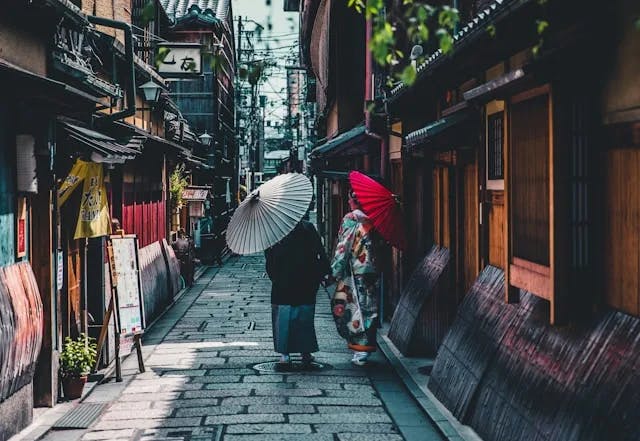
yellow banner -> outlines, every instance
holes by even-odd
[[[81,200],[78,221],[74,237],[75,239],[97,237],[111,234],[111,229],[106,189],[104,184],[103,175],[103,168],[102,164],[84,162],[85,171],[82,198]]]
[[[58,191],[58,205],[62,206],[73,192],[76,187],[80,184],[87,174],[87,167],[90,163],[77,159],[71,170]]]

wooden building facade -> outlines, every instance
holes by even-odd
[[[640,35],[634,23],[640,12],[636,1],[616,0],[593,10],[575,1],[549,2],[502,0],[457,2],[461,17],[450,55],[427,45],[424,59],[419,60],[417,81],[411,86],[400,84],[388,90],[388,116],[379,169],[382,181],[402,197],[410,248],[391,253],[384,304],[390,324],[389,337],[402,352],[436,358],[428,386],[462,423],[469,424],[485,440],[538,439],[542,440],[637,439],[635,400],[640,396],[636,331],[640,326],[637,249],[640,232],[637,223],[638,132],[640,100],[638,84]],[[340,145],[347,151],[362,151],[365,138],[348,131],[316,148],[315,173],[336,178],[318,197],[324,208],[318,214],[330,242],[348,184],[332,169],[343,173],[355,169],[375,174],[366,159],[337,163],[328,153]],[[319,55],[310,54],[309,59],[330,60],[334,52],[315,41],[303,22],[303,46],[318,47]],[[329,2],[301,2],[301,17],[313,23]],[[403,17],[400,4],[388,2],[388,17]],[[549,27],[539,35],[535,20],[549,22]],[[331,29],[325,29],[327,42],[338,38]],[[319,89],[325,83],[314,64]]]
[[[175,102],[181,114],[195,132],[211,136],[211,144],[196,148],[196,153],[204,158],[209,168],[192,173],[191,185],[208,186],[212,189],[210,202],[207,206],[204,220],[197,223],[186,223],[186,231],[199,238],[197,242],[201,258],[208,260],[221,254],[225,245],[226,228],[237,202],[233,195],[237,194],[238,182],[238,151],[235,132],[235,102],[234,81],[236,70],[236,55],[232,8],[230,0],[219,0],[175,2],[170,0],[160,0],[161,9],[169,21],[169,26],[162,36],[173,43],[200,45],[202,55],[202,74],[171,79],[169,95]],[[198,227],[202,231],[190,231]]]
[[[144,262],[143,273],[153,272],[154,261],[166,254],[169,222],[167,210],[169,190],[167,177],[174,163],[187,162],[193,171],[210,167],[194,154],[192,141],[174,137],[165,124],[165,109],[175,110],[175,104],[163,94],[157,104],[145,101],[140,85],[152,80],[162,89],[166,87],[164,79],[133,53],[130,2],[41,0],[33,1],[11,0],[0,20],[0,157],[0,229],[6,239],[0,247],[0,300],[2,304],[2,342],[6,346],[14,335],[29,335],[29,356],[23,355],[23,366],[4,356],[0,365],[0,376],[7,387],[0,392],[0,432],[4,440],[30,423],[33,406],[54,406],[59,400],[58,360],[64,336],[76,337],[82,331],[97,336],[107,304],[109,291],[104,236],[76,239],[76,225],[82,198],[78,189],[62,204],[57,191],[78,158],[100,166],[106,186],[110,219],[119,219],[126,232],[138,235]],[[175,269],[166,268],[166,279],[159,273],[156,278],[167,282],[148,291],[145,302],[150,320],[161,312],[176,292]],[[102,359],[110,362],[114,336],[111,332],[109,350]]]

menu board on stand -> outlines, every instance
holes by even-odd
[[[144,301],[141,285],[138,250],[138,241],[136,235],[114,235],[109,238],[107,247],[109,262],[109,267],[111,286],[111,297],[98,344],[98,352],[100,353],[106,336],[108,324],[113,313],[116,330],[115,346],[116,356],[116,381],[122,381],[121,373],[120,358],[122,346],[129,346],[132,339],[137,353],[140,372],[145,372],[142,355],[140,340],[145,328]]]

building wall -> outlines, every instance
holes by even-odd
[[[121,21],[127,23],[131,23],[131,12],[132,14],[131,0],[81,0],[81,10],[88,15],[94,15],[100,17]],[[124,41],[124,35],[123,31],[101,26],[97,26],[98,30],[112,36],[116,36],[120,41]]]
[[[0,103],[0,237],[4,238],[0,243],[0,266],[5,266],[14,263],[16,258],[15,239],[15,223],[16,201],[14,169],[15,167],[15,145],[11,140],[16,138],[10,129],[9,120],[9,110],[5,103]]]
[[[620,0],[615,19],[615,27],[619,40],[613,42],[613,61],[609,69],[603,93],[603,114],[606,122],[612,123],[634,121],[640,120],[640,83],[637,79],[640,75],[640,61],[637,55],[640,51],[640,33],[636,28],[634,23],[640,15],[640,3],[633,0]]]
[[[127,234],[138,234],[140,248],[166,238],[167,231],[166,220],[166,196],[163,190],[163,159],[161,155],[148,154],[141,158],[125,165],[122,188],[122,202],[121,225]]]
[[[2,14],[0,14],[0,58],[5,60],[22,68],[40,75],[46,75],[47,69],[46,58],[47,44],[45,38],[29,29],[19,26],[26,17],[20,17],[13,11],[11,7],[6,7]]]

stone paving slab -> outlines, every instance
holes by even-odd
[[[139,441],[155,440],[190,441],[405,441],[442,441],[429,426],[423,438],[404,437],[404,427],[431,424],[406,403],[390,402],[390,406],[401,405],[404,413],[387,406],[381,398],[386,392],[395,394],[394,381],[401,384],[389,371],[387,362],[377,353],[370,368],[355,367],[350,362],[350,352],[335,330],[326,292],[319,291],[316,316],[316,325],[320,350],[315,356],[318,362],[330,364],[329,369],[305,373],[262,373],[251,368],[257,363],[277,360],[271,336],[270,284],[264,272],[263,256],[231,258],[216,274],[197,281],[192,293],[176,304],[174,312],[158,322],[164,333],[152,333],[152,347],[144,339],[147,372],[139,374],[131,368],[127,382],[109,393],[116,396],[110,407],[91,428],[81,435],[83,440],[94,441],[125,439]]]

